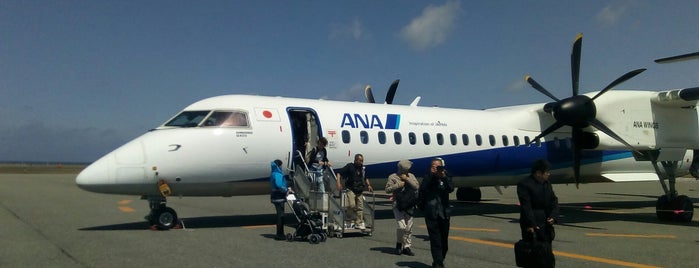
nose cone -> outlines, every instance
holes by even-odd
[[[114,183],[113,178],[110,178],[111,170],[109,158],[113,156],[109,154],[93,163],[80,172],[76,178],[76,183],[78,187],[84,190],[94,192],[103,192],[99,189],[102,189],[106,186]]]

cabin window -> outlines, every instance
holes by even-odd
[[[423,133],[423,141],[425,145],[429,145],[431,142],[430,136],[429,133]]]
[[[342,133],[342,139],[343,143],[348,144],[349,144],[351,140],[350,137],[350,132],[347,130],[343,130]]]
[[[386,136],[385,132],[381,131],[379,131],[378,134],[378,139],[380,144],[385,144],[386,142]]]
[[[502,138],[503,146],[507,146],[509,145],[509,141],[507,136],[505,135],[503,135]]]
[[[401,133],[396,131],[395,133],[394,131],[394,140],[395,144],[399,145],[400,144],[402,143],[402,137]]]
[[[409,135],[409,142],[411,145],[415,145],[416,143],[416,134],[414,132],[410,132]]]
[[[360,134],[360,139],[361,143],[366,144],[370,141],[369,140],[368,133],[365,131],[361,131]]]
[[[480,134],[478,134],[475,136],[476,140],[476,144],[479,146],[483,145],[482,144],[482,139]]]
[[[530,147],[531,144],[530,143],[531,141],[529,137],[527,136],[525,136],[524,140],[526,145],[527,143]]]
[[[494,136],[493,135],[489,135],[489,142],[491,146],[495,146],[496,144],[496,140]]]
[[[211,115],[204,120],[202,126],[207,127],[212,127],[216,126],[225,127],[248,127],[248,118],[247,113],[238,111],[214,111]]]
[[[452,133],[450,135],[450,140],[452,145],[456,145],[458,141],[457,142],[457,138],[456,134]]]
[[[514,147],[515,146],[519,146],[520,144],[520,140],[518,136],[513,136]]]
[[[444,137],[442,133],[438,133],[437,136],[437,142],[439,145],[443,145],[444,143]]]
[[[209,111],[183,111],[165,124],[165,126],[174,127],[193,127],[198,126],[201,121],[211,112]]]
[[[464,146],[468,146],[469,144],[469,139],[468,134],[462,134],[462,141]]]

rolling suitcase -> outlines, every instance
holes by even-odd
[[[554,267],[553,258],[550,247],[550,244],[540,241],[534,235],[532,240],[520,240],[514,244],[514,249],[517,267]]]

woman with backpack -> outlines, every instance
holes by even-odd
[[[393,194],[393,213],[397,223],[397,231],[396,254],[399,255],[403,254],[413,256],[415,255],[411,250],[413,218],[414,210],[418,200],[417,192],[419,188],[419,184],[416,178],[410,171],[413,162],[406,160],[400,160],[398,163],[398,172],[389,175],[385,190],[389,194]]]

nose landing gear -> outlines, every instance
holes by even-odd
[[[174,209],[166,206],[166,201],[164,197],[158,196],[153,197],[147,197],[151,211],[145,218],[149,223],[150,225],[154,227],[158,230],[168,230],[175,227],[178,223],[178,219],[177,214]]]

